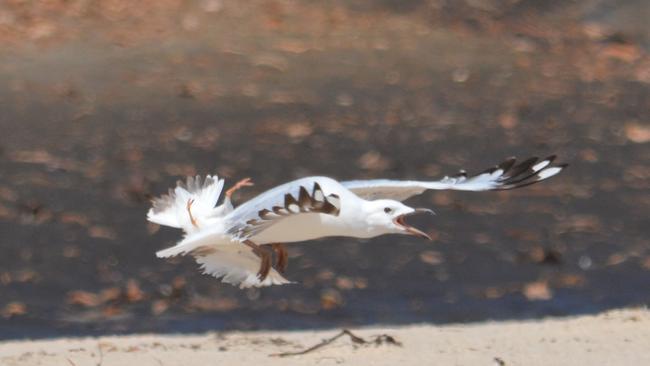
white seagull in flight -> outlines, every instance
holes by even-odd
[[[179,181],[176,187],[167,194],[155,199],[147,217],[153,223],[183,229],[185,237],[174,246],[157,252],[157,256],[162,258],[185,254],[191,254],[201,266],[204,272],[240,288],[259,287],[291,283],[282,275],[287,265],[287,253],[282,243],[305,241],[330,236],[344,236],[367,238],[388,234],[408,234],[430,239],[426,233],[407,224],[405,217],[422,212],[434,213],[430,209],[406,207],[401,201],[428,190],[452,190],[473,191],[506,190],[525,186],[545,180],[560,173],[567,164],[553,164],[555,155],[544,159],[531,158],[517,164],[514,157],[475,176],[468,177],[465,172],[435,181],[361,180],[339,182],[331,178],[319,176],[306,177],[283,184],[261,194],[236,208],[231,204],[231,196],[239,188],[252,185],[249,178],[242,180],[226,192],[224,203],[216,206],[225,181],[214,176],[187,178],[186,182]],[[275,265],[271,262],[275,253]]]

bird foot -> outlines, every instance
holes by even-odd
[[[194,199],[188,199],[187,205],[186,208],[188,212],[189,216],[191,222],[194,227],[198,228],[198,225],[195,219],[192,214],[191,209],[192,204],[194,203]]]
[[[251,179],[252,178],[245,178],[235,183],[235,185],[226,191],[225,195],[229,198],[238,190],[244,187],[251,186],[255,185],[254,184]]]

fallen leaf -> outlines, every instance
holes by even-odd
[[[169,305],[167,301],[165,300],[155,300],[151,305],[151,312],[155,315],[159,315],[163,313],[168,309]]]
[[[498,121],[501,127],[505,129],[512,129],[517,126],[518,122],[518,120],[514,113],[507,112],[502,114],[498,117]]]
[[[102,314],[105,316],[110,317],[122,314],[123,311],[124,310],[119,307],[114,305],[110,305],[112,306],[108,306],[102,310]]]
[[[336,278],[336,287],[343,290],[349,290],[354,288],[355,286],[353,280],[350,278],[345,276],[341,276]]]
[[[116,238],[116,233],[111,229],[107,227],[101,226],[93,226],[88,229],[88,234],[90,237],[97,238],[113,240]]]
[[[73,213],[63,213],[60,217],[60,221],[65,224],[76,224],[82,226],[87,226],[89,225],[89,221],[87,217],[85,215]]]
[[[493,287],[489,287],[484,290],[483,295],[488,299],[496,299],[501,297],[505,294],[505,290],[501,288]]]
[[[5,271],[5,272],[0,273],[0,284],[5,285],[7,285],[11,283],[12,281],[12,277],[10,273]]]
[[[101,300],[103,303],[111,301],[117,301],[122,295],[122,291],[120,288],[116,287],[113,287],[102,290],[99,296],[100,296]]]
[[[388,168],[390,164],[388,160],[382,156],[379,152],[375,151],[370,151],[361,156],[358,161],[360,167],[367,170],[378,171],[384,170]]]
[[[586,284],[586,279],[584,275],[576,274],[564,274],[557,279],[554,283],[558,286],[563,287],[580,287]]]
[[[368,282],[366,278],[358,277],[354,279],[354,284],[357,289],[363,289],[367,288],[368,284]]]
[[[3,318],[9,318],[26,314],[27,310],[27,308],[25,304],[20,302],[12,302],[10,303],[6,304],[1,313]]]
[[[78,291],[73,291],[68,294],[66,302],[72,305],[78,305],[86,307],[93,307],[97,306],[101,303],[101,299],[95,294],[87,291],[77,290]]]
[[[129,302],[138,302],[144,299],[145,297],[144,293],[139,286],[138,282],[132,279],[131,279],[127,281],[126,292],[126,297]]]
[[[305,122],[299,123],[293,123],[287,126],[286,131],[287,136],[294,140],[300,140],[312,134],[313,130],[309,123]]]
[[[321,294],[321,308],[324,310],[331,310],[342,306],[344,302],[341,294],[338,290],[332,289],[325,289]]]
[[[629,140],[635,143],[645,143],[650,142],[650,126],[637,123],[629,123],[625,125],[625,134],[628,139]]]
[[[427,250],[420,253],[419,257],[422,262],[431,265],[438,265],[444,262],[444,259],[441,253],[436,251],[431,250]]]
[[[641,57],[641,50],[634,45],[630,44],[612,44],[603,48],[602,53],[604,56],[615,59],[625,62],[630,63],[635,61]]]
[[[619,253],[616,253],[609,256],[606,262],[606,265],[611,266],[619,265],[627,260],[627,256]]]
[[[546,281],[537,281],[526,284],[523,289],[523,294],[528,300],[533,301],[547,300],[551,299],[553,295],[551,290],[548,285]]]

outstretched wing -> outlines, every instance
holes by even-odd
[[[266,229],[280,220],[289,216],[313,213],[320,213],[338,216],[340,209],[340,196],[330,192],[332,183],[338,184],[329,178],[321,177],[308,177],[284,184],[264,193],[240,206],[226,217],[228,228],[227,233],[239,240],[245,240]]]
[[[272,267],[265,279],[262,282],[257,275],[260,267],[260,259],[252,251],[250,247],[244,245],[211,247],[203,251],[200,248],[192,253],[204,272],[205,273],[221,279],[222,282],[231,284],[240,288],[259,287],[288,284],[293,283],[284,277]]]
[[[250,247],[243,245],[224,245],[222,246],[204,246],[196,248],[189,252],[201,266],[204,273],[211,275],[219,279],[224,283],[228,283],[241,288],[260,287],[288,284],[292,282],[283,277],[280,273],[273,268],[271,268],[266,278],[262,282],[257,275],[260,267],[260,259],[255,255]],[[166,253],[164,250],[157,253],[157,257],[169,257],[175,255],[175,253]]]
[[[442,179],[437,181],[408,181],[386,180],[359,180],[340,182],[343,186],[359,196],[366,199],[386,198],[400,200],[404,200],[415,195],[420,194],[426,190],[456,190],[471,191],[504,190],[518,188],[539,182],[559,174],[568,164],[553,164],[555,157],[554,155],[541,160],[535,157],[530,158],[517,164],[515,158],[510,158],[498,165],[488,169],[477,175],[468,177],[464,170],[453,176],[446,176]]]

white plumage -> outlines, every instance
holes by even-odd
[[[186,254],[193,255],[206,273],[243,288],[285,284],[291,283],[280,274],[286,266],[286,253],[281,243],[296,242],[331,236],[345,236],[368,238],[391,233],[429,237],[425,233],[405,223],[405,216],[431,210],[410,208],[399,201],[428,190],[453,190],[476,191],[513,189],[538,182],[556,175],[565,168],[566,164],[553,165],[555,156],[544,159],[530,158],[516,165],[514,157],[471,178],[462,171],[458,175],[433,181],[363,180],[340,182],[328,177],[305,177],[276,187],[235,208],[229,200],[233,190],[245,184],[239,183],[227,193],[223,205],[216,206],[225,182],[215,176],[188,178],[168,194],[154,200],[147,217],[150,222],[182,229],[186,235],[177,245],[157,252],[158,258]],[[277,260],[275,268],[271,265],[272,255],[270,248],[274,249]]]
[[[201,269],[206,273],[221,279],[223,282],[238,286],[241,288],[256,287],[287,284],[291,283],[273,268],[271,268],[269,273],[264,280],[260,280],[257,274],[261,259],[257,257],[250,248],[242,245],[232,246],[219,246],[212,252],[203,256],[196,256],[196,261],[201,265]]]
[[[210,226],[216,218],[223,216],[234,209],[229,199],[217,208],[217,203],[224,185],[224,181],[216,176],[207,175],[203,181],[200,176],[194,177],[187,177],[186,182],[178,181],[175,189],[169,189],[169,194],[153,200],[153,207],[148,211],[147,220],[158,224],[182,229],[187,233],[193,232],[197,229],[188,213],[187,207],[191,204],[191,211],[198,227]]]

